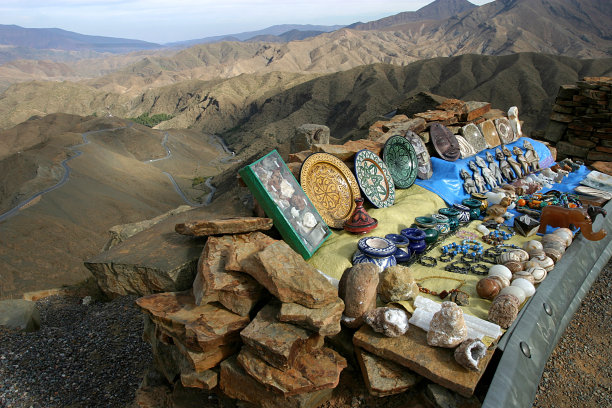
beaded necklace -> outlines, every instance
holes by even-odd
[[[460,292],[464,294],[469,297],[469,295],[465,292],[459,289],[467,282],[461,279],[443,276],[431,276],[415,280],[419,288],[420,292],[436,296],[443,300],[449,295],[456,292]],[[444,290],[440,292],[436,292],[422,286],[421,282],[423,282],[432,279],[437,279],[452,280],[460,283],[458,287],[450,290]]]

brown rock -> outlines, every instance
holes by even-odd
[[[497,132],[494,122],[491,120],[486,120],[478,125],[478,126],[490,149],[500,145],[501,141]]]
[[[298,163],[302,163],[308,156],[312,154],[312,151],[310,149],[303,151],[289,154],[288,159],[288,163],[294,163],[294,162]]]
[[[316,331],[322,336],[330,336],[339,333],[341,329],[340,322],[341,317],[344,310],[344,302],[338,297],[337,301],[324,308],[316,309],[311,309],[295,303],[283,303],[278,316],[279,321],[287,323],[292,323],[311,330]]]
[[[340,373],[347,365],[346,360],[332,349],[324,347],[320,349],[299,353],[288,369],[280,370],[268,364],[247,347],[243,347],[237,358],[239,363],[246,372],[269,389],[281,393],[285,396],[290,396],[330,388],[335,388],[338,384]]]
[[[463,342],[467,337],[467,329],[463,315],[463,310],[453,302],[446,302],[441,303],[441,309],[433,315],[427,337],[428,344],[432,346],[441,347],[453,348]]]
[[[219,383],[221,389],[228,397],[248,402],[262,408],[314,408],[319,406],[331,398],[332,393],[332,389],[325,389],[298,395],[287,397],[269,390],[244,371],[234,356],[222,362]]]
[[[612,154],[596,150],[595,151],[591,150],[587,155],[587,160],[592,161],[612,161]]]
[[[570,123],[574,119],[574,115],[563,114],[556,112],[551,112],[550,119],[551,120],[558,122],[565,123]]]
[[[383,301],[388,303],[393,302],[414,299],[419,293],[419,289],[408,267],[398,265],[387,268],[380,274],[378,287],[377,291]]]
[[[463,101],[456,99],[448,99],[436,107],[437,109],[454,112],[456,115],[461,116],[467,114],[468,112],[467,104]]]
[[[470,370],[479,371],[479,364],[482,358],[486,356],[487,349],[483,342],[478,339],[467,339],[455,349],[454,354],[455,360],[464,367]]]
[[[338,158],[343,161],[349,160],[354,157],[355,153],[342,145],[320,144],[314,144],[311,148],[312,152],[322,152],[330,154]]]
[[[579,92],[579,90],[578,86],[574,85],[561,85],[558,92],[557,97],[557,98],[566,99],[570,99]]]
[[[366,387],[371,395],[382,397],[401,393],[411,388],[419,382],[421,377],[417,375],[408,369],[391,361],[379,357],[356,347],[355,351]]]
[[[268,246],[254,256],[257,261],[245,267],[245,272],[252,276],[271,293],[285,303],[297,303],[310,308],[322,308],[336,301],[337,297],[337,290],[328,280],[283,241],[278,241]]]
[[[450,111],[436,110],[428,110],[428,111],[415,114],[415,117],[424,119],[428,122],[439,122],[445,125],[456,123],[458,122],[454,112]]]
[[[501,328],[507,329],[513,322],[517,316],[519,308],[519,301],[515,296],[509,295],[498,295],[494,300],[489,311],[488,320],[499,325]]]
[[[407,119],[403,121],[395,121],[389,122],[383,125],[383,129],[389,136],[394,135],[404,135],[408,131],[412,131],[416,133],[423,132],[421,131],[425,130],[427,121],[420,117],[416,117],[412,119]],[[401,116],[405,117],[405,115],[397,115]]]
[[[612,162],[609,162],[597,161],[593,163],[592,162],[591,167],[594,169],[608,175],[612,175]]]
[[[345,306],[344,314],[348,317],[353,318],[361,317],[366,312],[374,308],[376,299],[376,294],[379,278],[378,267],[371,263],[361,263],[355,265],[344,272],[340,280],[339,287],[340,297],[344,300]]]
[[[380,143],[373,140],[361,139],[360,140],[348,141],[343,146],[347,149],[355,153],[361,150],[365,149],[370,150],[379,156],[384,146],[384,143]]]
[[[199,237],[212,235],[227,234],[237,234],[263,230],[268,230],[272,228],[273,224],[273,220],[269,218],[249,217],[234,217],[232,218],[209,220],[201,220],[176,224],[175,231],[180,234]]]
[[[151,295],[137,299],[136,304],[144,311],[149,314],[156,325],[169,335],[180,340],[191,350],[206,352],[221,346],[231,344],[239,339],[239,333],[249,322],[249,318],[237,315],[213,304],[208,304],[200,306],[195,305],[193,296],[188,292],[180,292],[178,293],[166,293]]]
[[[315,124],[304,124],[296,128],[294,136],[291,140],[290,151],[292,152],[298,152],[310,149],[313,144],[328,144],[330,139],[330,130],[327,126]]]
[[[490,109],[489,111],[482,115],[482,117],[486,120],[492,120],[494,121],[496,119],[503,118],[507,115],[504,112],[498,109]]]
[[[354,345],[378,356],[403,366],[428,379],[465,396],[472,395],[484,369],[491,359],[494,350],[488,350],[487,354],[483,360],[481,372],[472,372],[464,369],[454,360],[453,349],[434,347],[428,346],[426,332],[420,329],[408,330],[405,335],[396,337],[387,337],[374,331],[368,326],[364,324],[355,334],[353,338]]]
[[[206,390],[210,390],[217,386],[218,380],[218,373],[212,370],[208,370],[198,373],[193,371],[186,373],[181,373],[180,379],[183,386],[189,388],[198,388]]]
[[[377,121],[369,127],[368,135],[368,139],[371,140],[375,140],[384,135],[383,125],[387,122],[385,121]]]
[[[292,324],[280,322],[277,318],[281,305],[276,302],[265,306],[257,315],[253,320],[240,334],[243,341],[249,346],[264,360],[271,365],[280,369],[288,369],[300,351],[304,350],[311,350],[321,348],[324,338],[318,334]]]
[[[186,372],[195,371],[197,374],[203,372],[217,366],[222,361],[232,355],[236,354],[240,349],[241,343],[238,341],[234,341],[228,344],[218,346],[204,352],[194,351],[187,348],[179,340],[174,340],[174,344],[181,356],[179,367],[181,367],[181,372]]]
[[[241,316],[248,316],[250,312],[256,304],[265,297],[267,293],[264,288],[251,278],[245,274],[245,276],[248,280],[241,277],[241,282],[236,286],[217,292],[218,298],[218,302],[222,304],[227,309]]]
[[[252,278],[243,274],[235,273],[243,270],[242,262],[248,262],[253,255],[272,243],[277,241],[260,232],[253,232],[248,234],[228,235],[217,237],[209,237],[200,257],[197,267],[197,273],[193,285],[193,291],[197,305],[202,303],[202,298],[220,290],[225,290],[247,284],[248,280],[253,282],[248,285],[257,284]]]
[[[491,109],[490,103],[484,102],[470,101],[466,102],[467,114],[463,115],[461,119],[462,121],[469,122],[483,115]]]

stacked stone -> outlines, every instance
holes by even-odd
[[[154,294],[138,299],[137,304],[145,313],[144,339],[151,344],[156,368],[172,385],[180,381],[182,386],[210,390],[218,385],[226,395],[258,405],[270,407],[281,406],[309,407],[318,405],[330,397],[339,380],[340,373],[347,365],[346,360],[334,351],[324,346],[325,336],[340,333],[340,320],[344,307],[335,287],[321,274],[307,263],[285,243],[257,231],[244,234],[209,236],[198,263],[197,273],[191,291]],[[195,225],[177,225],[177,231],[192,233],[198,229]],[[250,317],[261,305],[265,305],[251,321]]]
[[[581,159],[588,164],[597,161],[612,162],[612,77],[587,77],[573,85],[561,85],[550,118],[549,123],[543,138],[555,144],[560,158],[568,157]]]

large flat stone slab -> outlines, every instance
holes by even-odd
[[[275,302],[265,306],[257,315],[253,320],[240,334],[243,342],[256,352],[259,356],[271,365],[280,369],[288,369],[299,353],[303,350],[310,350],[322,347],[324,338],[316,333],[295,325],[278,321],[277,316],[280,309],[280,304]]]
[[[277,318],[282,322],[292,323],[317,332],[323,336],[331,336],[341,332],[341,327],[340,322],[344,308],[344,303],[339,297],[337,301],[324,308],[317,309],[313,309],[294,303],[283,303]]]
[[[388,360],[387,360],[356,347],[355,352],[361,371],[363,379],[370,394],[381,397],[398,394],[403,392],[411,388],[419,382],[422,378],[407,368]]]
[[[341,372],[347,365],[346,360],[332,349],[324,347],[320,349],[299,353],[289,369],[281,370],[268,364],[249,348],[244,346],[238,355],[238,361],[247,373],[268,388],[285,396],[290,396],[330,388],[335,388],[338,384]]]
[[[196,236],[201,237],[213,235],[228,234],[238,234],[272,229],[273,224],[273,220],[269,218],[251,217],[234,217],[230,218],[207,220],[200,220],[181,223],[175,225],[175,231],[180,234],[191,236]]]
[[[331,398],[333,389],[325,389],[293,396],[287,397],[269,390],[263,385],[247,374],[237,361],[236,357],[231,357],[221,363],[221,368],[219,384],[221,389],[228,397],[248,402],[262,408],[313,408],[318,407]]]
[[[474,392],[475,388],[492,356],[495,349],[490,349],[480,363],[480,372],[470,371],[458,364],[454,358],[454,349],[434,347],[427,345],[427,332],[412,326],[405,335],[392,338],[375,332],[368,326],[364,324],[355,334],[353,338],[354,345],[380,357],[390,360],[405,367],[430,380],[462,395],[469,398]]]
[[[4,326],[13,329],[29,332],[38,330],[40,327],[40,316],[35,302],[21,299],[13,299],[0,301],[0,326]]]
[[[249,322],[248,316],[240,316],[229,311],[217,304],[196,305],[193,296],[189,291],[182,292],[166,293],[150,295],[137,299],[136,303],[142,310],[148,314],[156,325],[170,336],[177,339],[188,348],[195,351],[207,352],[216,349],[221,346],[239,342],[239,333]]]

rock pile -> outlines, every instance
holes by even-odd
[[[278,241],[260,232],[252,232],[209,237],[200,257],[193,288],[189,291],[154,294],[138,299],[137,304],[145,313],[144,339],[151,344],[156,367],[172,385],[179,381],[183,387],[209,390],[218,385],[227,396],[260,406],[273,407],[315,407],[330,398],[332,389],[337,386],[341,372],[347,365],[345,358],[324,344],[325,337],[339,333],[344,304],[338,296],[337,289],[319,272],[307,263],[283,241]]]
[[[562,85],[559,90],[548,125],[543,138],[555,144],[560,158],[569,157],[584,160],[588,164],[598,161],[612,162],[612,77],[587,77],[573,85]]]

